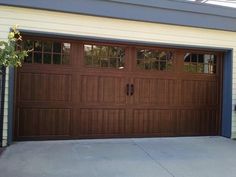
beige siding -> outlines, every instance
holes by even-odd
[[[41,10],[18,8],[14,7],[0,6],[0,39],[6,38],[6,34],[9,30],[9,27],[15,24],[19,24],[21,29],[56,33],[67,34],[96,37],[102,37],[116,39],[136,40],[140,41],[153,42],[172,44],[193,45],[197,46],[218,47],[236,48],[236,33],[232,32],[197,28],[180,26],[151,23],[132,21],[108,18],[66,13],[45,11]],[[236,103],[236,63],[235,59],[233,65],[234,70],[233,75],[233,103]],[[233,134],[236,139],[236,116],[233,112]],[[236,58],[236,52],[234,52],[234,58]]]
[[[9,88],[8,90],[9,86],[9,71],[7,67],[6,72],[6,77],[5,90],[4,105],[3,122],[3,135],[2,140],[4,141],[0,142],[1,144],[2,142],[2,146],[6,146],[7,144],[8,121],[8,98]],[[7,29],[5,24],[4,26],[0,21],[0,40],[7,40],[7,36],[10,29],[9,26]],[[1,12],[0,15],[1,17]]]

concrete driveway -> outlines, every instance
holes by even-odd
[[[192,137],[190,138],[166,138],[132,139],[86,140],[64,141],[18,142],[7,148],[0,157],[0,177],[236,177],[236,141],[220,137]]]

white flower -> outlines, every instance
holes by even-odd
[[[5,45],[1,45],[0,48],[0,49],[4,50],[5,49]]]

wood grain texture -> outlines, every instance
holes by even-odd
[[[220,99],[221,91],[220,80],[222,71],[218,69],[216,74],[209,74],[187,73],[183,71],[183,58],[185,50],[175,49],[173,68],[171,71],[153,71],[140,70],[136,65],[135,57],[136,55],[136,46],[123,45],[126,49],[125,64],[125,68],[121,70],[113,68],[101,68],[89,67],[84,64],[83,45],[83,41],[71,41],[71,51],[70,64],[66,65],[58,65],[26,64],[21,68],[17,70],[16,88],[15,119],[15,139],[19,140],[24,139],[52,139],[97,138],[119,137],[184,136],[219,135],[220,131]],[[108,44],[100,43],[103,45],[116,45],[114,44]],[[98,42],[89,42],[97,45]]]
[[[19,137],[31,137],[29,136],[35,137],[39,137],[58,136],[69,136],[70,134],[70,110],[68,109],[58,109],[38,108],[23,108],[18,110],[19,117],[18,132],[17,132]]]
[[[88,76],[82,75],[81,78],[81,92],[83,93],[81,96],[81,102],[85,104],[88,103],[94,103],[92,104],[99,103],[109,103],[113,104],[118,103],[123,103],[125,102],[125,98],[124,91],[125,93],[124,87],[125,83],[125,79],[120,77],[99,76]]]
[[[70,75],[62,74],[58,74],[38,73],[22,73],[18,75],[20,84],[19,87],[19,99],[23,100],[46,101],[69,101],[71,98],[71,77]]]

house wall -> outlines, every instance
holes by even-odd
[[[5,85],[5,89],[4,104],[3,120],[3,133],[2,142],[1,141],[0,144],[1,142],[3,147],[4,146],[6,146],[7,145],[8,131],[7,132],[8,128],[8,101],[9,85],[9,70],[7,67],[6,72],[6,76],[5,80],[6,78],[5,82],[6,81]]]
[[[204,3],[197,3],[189,1],[160,0],[156,1],[157,0],[72,0],[60,1],[60,4],[54,5],[58,3],[58,0],[52,0],[48,1],[36,0],[31,1],[27,0],[0,0],[0,5],[5,5],[19,7],[25,7],[30,8],[64,12],[79,14],[82,14],[115,18],[150,22],[181,25],[214,29],[220,29],[225,30],[236,31],[236,16],[235,9],[226,7],[220,6]]]
[[[10,27],[15,24],[19,24],[22,30],[36,31],[71,35],[75,35],[91,37],[95,37],[108,38],[120,40],[120,39],[127,40],[145,42],[154,42],[166,44],[181,45],[189,45],[203,47],[233,48],[233,58],[236,58],[236,32],[207,29],[172,25],[144,22],[117,19],[75,14],[50,11],[4,6],[0,6],[0,39],[6,39]],[[232,138],[236,138],[236,114],[233,110],[234,104],[236,104],[236,60],[233,60],[233,89],[232,122]],[[7,116],[8,114],[6,106],[4,116],[4,139],[7,139]],[[6,91],[6,102],[8,97],[7,96],[8,92]],[[6,90],[8,89],[8,84],[6,84]]]

